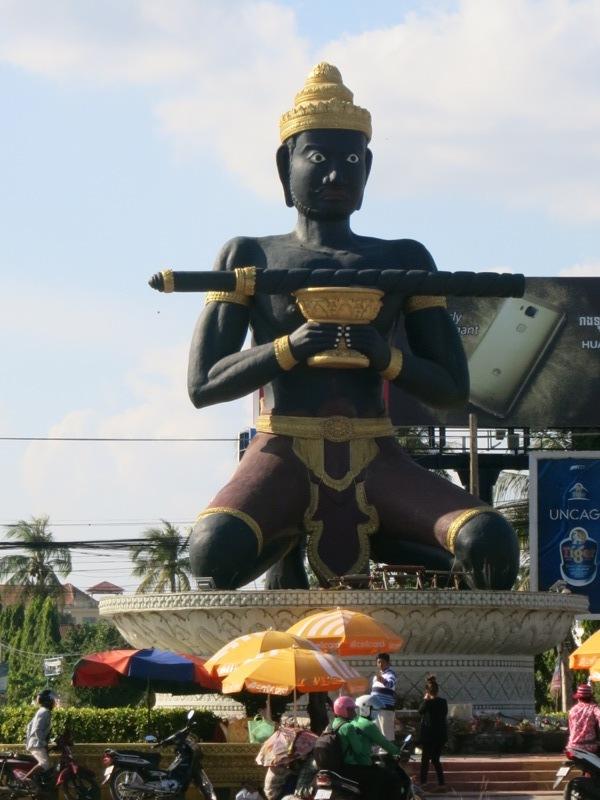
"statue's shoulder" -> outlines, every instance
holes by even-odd
[[[387,240],[368,237],[361,237],[367,247],[379,247],[386,263],[392,261],[395,268],[400,269],[407,269],[424,270],[432,272],[437,270],[434,259],[423,244],[413,239],[399,239]]]
[[[243,236],[239,236],[231,239],[224,244],[217,257],[213,268],[216,270],[231,270],[237,267],[246,266],[250,266],[265,267],[265,258],[264,249],[259,238]]]

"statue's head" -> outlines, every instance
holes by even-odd
[[[287,206],[295,206],[302,214],[315,219],[343,219],[361,206],[364,189],[371,165],[372,155],[367,146],[371,136],[371,118],[368,111],[353,104],[353,94],[344,85],[339,71],[332,65],[322,63],[313,68],[302,90],[296,95],[294,108],[283,115],[280,121],[281,145],[277,153],[277,163]]]

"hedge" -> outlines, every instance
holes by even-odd
[[[187,724],[186,709],[153,709],[150,714],[150,722],[148,726],[148,710],[142,707],[99,708],[83,707],[70,707],[54,710],[52,717],[52,735],[56,736],[68,729],[75,743],[102,742],[141,742],[148,733],[155,734],[159,739],[164,738]],[[30,704],[20,706],[0,706],[0,743],[16,743],[24,741],[26,725],[36,711]],[[201,740],[210,741],[218,718],[210,711],[196,711],[194,722],[194,732]]]

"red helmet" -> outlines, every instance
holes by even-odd
[[[353,698],[348,696],[339,696],[334,702],[333,709],[336,716],[347,719],[352,719],[355,715],[355,710],[356,706]]]

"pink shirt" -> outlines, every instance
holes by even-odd
[[[574,747],[593,752],[597,752],[599,743],[600,715],[600,707],[594,702],[578,702],[569,712],[568,720],[569,722],[569,739],[567,744],[567,748]]]

